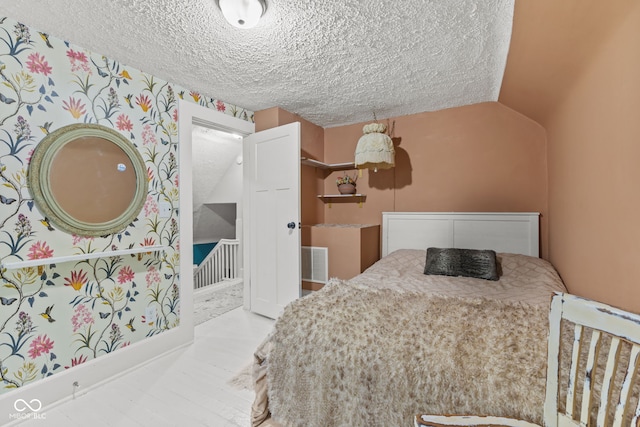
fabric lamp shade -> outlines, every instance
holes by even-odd
[[[394,161],[395,153],[392,139],[386,133],[386,125],[379,123],[372,123],[363,126],[363,135],[359,140],[355,152],[355,167],[359,169],[374,169],[375,172],[379,169],[388,169],[394,167]]]

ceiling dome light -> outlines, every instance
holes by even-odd
[[[226,20],[233,26],[242,29],[246,29],[254,27],[258,22],[266,10],[266,4],[265,0],[216,0],[221,11]]]

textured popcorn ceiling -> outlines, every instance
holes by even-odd
[[[242,31],[227,24],[213,0],[119,0],[99,1],[77,0],[1,0],[0,16],[9,16],[37,29],[204,94],[253,111],[279,106],[323,127],[329,127],[371,120],[374,112],[379,119],[488,101],[497,101],[510,41],[514,0],[294,0],[266,0],[269,8],[257,27]]]

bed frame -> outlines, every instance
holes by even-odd
[[[398,249],[421,249],[425,250],[429,247],[481,249],[492,249],[498,252],[507,252],[539,257],[539,213],[453,213],[431,212],[382,212],[382,257]]]

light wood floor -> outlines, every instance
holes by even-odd
[[[169,426],[246,427],[250,426],[250,407],[253,400],[253,392],[232,387],[226,383],[252,361],[253,352],[272,328],[273,321],[246,311],[241,307],[196,326],[194,343],[155,360],[140,368],[84,393],[80,389],[75,399],[43,410],[47,420],[28,420],[19,426],[77,426],[108,427]]]

